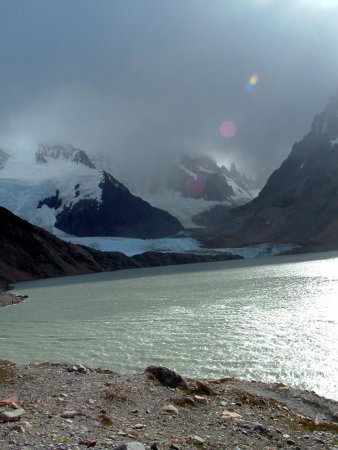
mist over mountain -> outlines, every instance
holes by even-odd
[[[206,155],[215,157],[219,164],[229,167],[233,161],[240,171],[253,178],[262,171],[270,172],[282,162],[294,142],[304,135],[312,119],[312,112],[321,109],[325,98],[337,88],[338,61],[336,57],[338,8],[334,1],[273,0],[213,1],[211,5],[203,0],[162,2],[155,0],[139,1],[80,0],[49,2],[42,0],[2,0],[0,12],[0,37],[2,56],[0,122],[0,148],[30,150],[37,147],[39,142],[58,143],[72,142],[75,147],[83,149],[94,161],[97,154],[105,153],[121,167],[150,174],[159,171],[177,155]],[[226,132],[227,125],[231,124],[233,132]]]
[[[207,223],[214,226],[208,235],[209,245],[216,246],[241,246],[266,242],[295,243],[313,247],[330,248],[338,248],[338,95],[330,98],[328,103],[323,112],[315,116],[310,130],[301,141],[294,144],[290,153],[280,167],[273,172],[265,186],[256,198],[242,207],[230,210],[219,207],[211,213],[207,213],[199,217],[200,223]]]

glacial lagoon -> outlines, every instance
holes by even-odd
[[[129,270],[74,277],[57,278],[17,284],[15,292],[29,295],[29,300],[19,305],[0,309],[0,358],[24,363],[34,361],[49,361],[79,363],[94,367],[104,367],[123,373],[143,371],[148,364],[161,364],[174,368],[183,375],[205,377],[232,376],[240,378],[276,381],[311,390],[330,398],[338,399],[338,252],[319,254],[286,256],[190,265]]]

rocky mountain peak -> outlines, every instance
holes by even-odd
[[[63,159],[71,161],[77,164],[82,164],[90,168],[95,169],[95,166],[90,159],[84,150],[75,147],[71,144],[62,145],[58,144],[51,145],[45,144],[40,143],[38,149],[35,154],[35,158],[38,163],[46,164],[50,159],[58,160],[56,159]]]
[[[217,211],[216,231],[213,231],[213,237],[218,236],[217,246],[240,246],[267,242],[290,243],[305,245],[315,248],[338,248],[338,133],[338,95],[330,99],[324,111],[315,117],[310,132],[300,141],[294,144],[290,153],[278,169],[273,172],[258,197],[245,205],[232,211]]]
[[[336,96],[332,96],[329,100],[325,108],[321,113],[316,115],[313,121],[310,134],[317,137],[323,138],[326,140],[334,140],[338,138],[338,93]]]
[[[9,154],[4,151],[4,150],[0,148],[0,170],[4,168],[5,165],[9,158]]]

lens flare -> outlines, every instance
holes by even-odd
[[[254,89],[258,81],[258,76],[257,74],[253,74],[250,78],[246,86],[246,91],[248,92],[252,92]]]
[[[207,179],[205,174],[201,174],[199,173],[195,177],[191,177],[186,181],[185,190],[186,194],[191,197],[196,198],[197,198],[202,194],[205,189],[207,183]]]
[[[220,125],[219,130],[220,134],[224,137],[229,138],[233,137],[236,134],[237,130],[235,123],[232,121],[225,121]]]

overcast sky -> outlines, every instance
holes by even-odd
[[[245,171],[276,168],[290,151],[293,143],[303,137],[310,127],[314,114],[322,110],[330,96],[336,93],[338,86],[338,0],[0,0],[0,145],[6,148],[19,147],[30,149],[38,142],[70,142],[92,153],[105,150],[122,165],[165,161],[167,156],[182,153],[205,152],[216,154],[224,162],[234,161]],[[232,122],[230,137],[221,135],[220,126],[225,121]],[[229,127],[223,127],[224,134],[229,134]],[[250,87],[246,85],[254,74]]]

